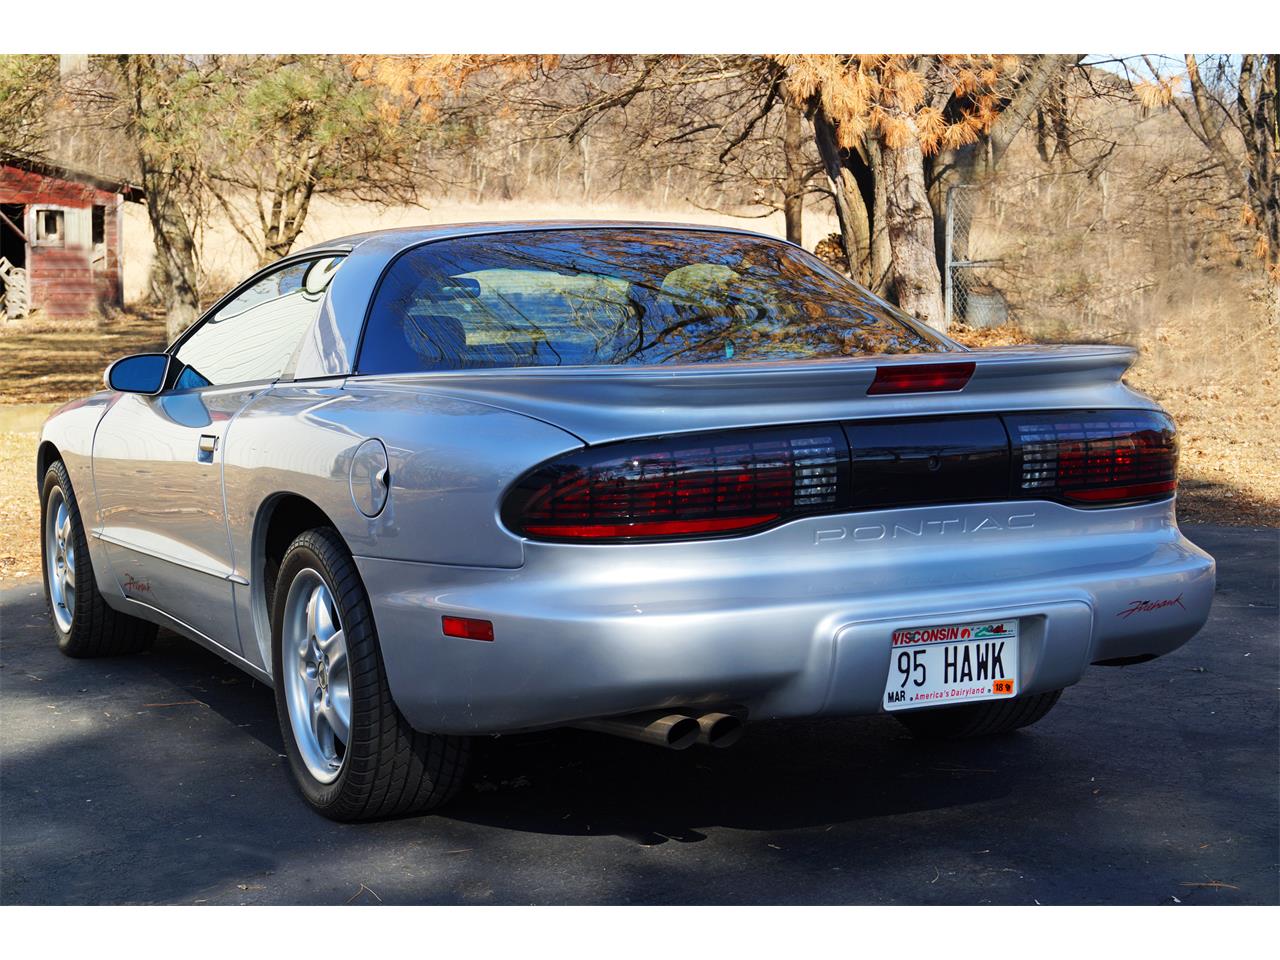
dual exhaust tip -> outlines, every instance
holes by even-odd
[[[713,712],[697,715],[661,712],[649,713],[587,721],[576,724],[578,728],[614,735],[676,750],[687,749],[696,743],[716,748],[729,747],[739,740],[743,731],[743,721],[739,716],[721,712]]]

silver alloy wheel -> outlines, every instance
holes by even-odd
[[[305,567],[292,581],[286,598],[282,629],[281,653],[283,678],[291,728],[303,761],[311,775],[322,783],[333,783],[341,771],[350,734],[351,714],[350,674],[344,633],[332,594],[319,572]]]
[[[76,553],[69,508],[61,487],[55,487],[50,494],[46,510],[45,529],[45,554],[47,578],[52,611],[59,630],[69,634],[74,617],[76,588]]]

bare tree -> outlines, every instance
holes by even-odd
[[[1247,206],[1247,218],[1256,231],[1255,253],[1265,264],[1273,279],[1280,284],[1280,106],[1277,99],[1280,86],[1280,54],[1243,54],[1236,69],[1228,56],[1203,58],[1215,77],[1208,81],[1195,54],[1186,54],[1184,58],[1190,101],[1170,93],[1168,99],[1220,169],[1229,177]],[[1159,75],[1149,58],[1146,62],[1158,80]]]
[[[121,55],[106,58],[106,63],[118,82],[125,127],[135,148],[138,167],[153,233],[155,261],[166,313],[166,335],[172,341],[198,317],[200,306],[198,251],[196,233],[206,212],[203,202],[204,168],[204,133],[207,127],[209,101],[203,71],[195,61],[176,55]]]
[[[680,184],[680,198],[694,206],[743,217],[766,217],[782,211],[789,239],[801,241],[805,201],[822,190],[814,183],[822,168],[813,148],[802,111],[788,106],[782,94],[783,68],[767,58],[740,55],[587,55],[559,58],[551,69],[536,72],[494,92],[493,101],[524,120],[522,144],[581,143],[590,137],[593,158],[606,173],[593,179],[610,183],[612,188],[655,189],[661,182],[663,198],[670,196],[672,183]]]
[[[853,274],[925,321],[938,326],[944,325],[936,225],[941,178],[934,158],[964,156],[966,172],[975,168],[980,145],[996,160],[1024,126],[1062,66],[1061,58],[1035,58],[1029,65],[1017,57],[988,55],[797,55],[778,58],[787,68],[789,94],[809,110],[835,199],[846,251]]]

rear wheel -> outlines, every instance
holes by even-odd
[[[446,802],[462,785],[470,748],[467,738],[419,733],[410,726],[392,701],[366,592],[347,549],[333,529],[317,528],[297,536],[281,561],[274,596],[272,623],[276,704],[289,764],[305,800],[320,813],[335,820],[361,820],[428,811]]]
[[[1044,717],[1059,700],[1062,690],[1002,700],[900,713],[895,716],[915,737],[925,739],[959,739],[1006,734],[1035,723]]]
[[[97,588],[80,513],[64,463],[54,462],[46,472],[42,485],[41,512],[42,567],[51,620],[60,651],[68,656],[79,658],[120,655],[138,652],[150,646],[156,634],[155,625],[121,613],[107,606]]]

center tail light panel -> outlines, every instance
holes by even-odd
[[[1168,498],[1176,488],[1177,442],[1172,420],[1160,412],[1141,410],[1094,410],[904,418],[727,430],[601,444],[552,459],[524,475],[508,492],[501,507],[502,523],[515,533],[534,540],[582,543],[654,542],[744,536],[804,517],[923,505],[1048,499],[1080,508],[1112,507]]]

